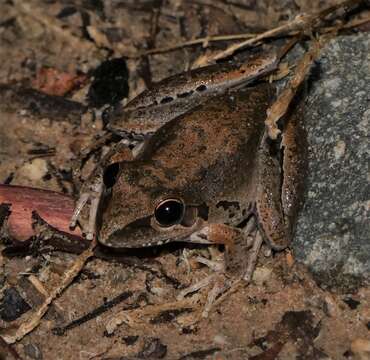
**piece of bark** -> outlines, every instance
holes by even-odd
[[[0,204],[7,204],[8,211],[7,218],[2,225],[7,227],[7,235],[13,239],[20,241],[24,241],[29,239],[36,234],[36,230],[33,226],[35,219],[32,215],[33,211],[37,213],[39,217],[53,228],[62,232],[82,239],[82,235],[79,228],[72,230],[68,227],[74,207],[74,202],[72,198],[66,195],[56,192],[40,189],[20,186],[4,185],[0,185]]]

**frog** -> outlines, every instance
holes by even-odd
[[[69,227],[74,228],[80,219],[82,210],[90,203],[90,207],[87,225],[84,226],[84,233],[88,239],[92,239],[96,231],[96,222],[102,195],[105,190],[103,178],[104,169],[119,157],[126,160],[135,158],[141,151],[146,140],[150,138],[159,129],[175,118],[180,119],[183,114],[191,111],[210,99],[223,94],[228,91],[237,90],[270,73],[276,69],[280,60],[294,42],[290,42],[281,49],[257,55],[243,62],[230,62],[210,65],[165,78],[133,99],[124,108],[121,103],[107,109],[103,114],[109,138],[112,134],[118,135],[119,142],[111,144],[93,172],[87,181],[83,183]],[[128,146],[133,151],[126,151]],[[98,141],[96,147],[101,146]],[[107,139],[103,138],[102,144]]]
[[[302,111],[291,112],[282,130],[283,135],[279,141],[272,141],[268,138],[264,123],[266,112],[275,93],[273,85],[262,82],[251,87],[213,97],[191,111],[177,117],[159,128],[144,144],[134,159],[113,162],[104,170],[105,185],[108,189],[98,219],[98,241],[108,247],[118,249],[138,248],[158,246],[172,242],[186,242],[204,244],[221,244],[225,246],[226,271],[230,276],[250,279],[262,241],[274,251],[280,251],[288,247],[293,237],[296,218],[302,203],[305,173],[305,150],[304,133],[301,125]],[[249,241],[250,234],[258,231],[258,236]]]
[[[133,100],[124,108],[115,109],[109,115],[108,129],[122,137],[122,141],[109,149],[78,201],[71,225],[75,225],[77,219],[86,203],[91,200],[87,237],[92,238],[95,232],[99,243],[113,249],[145,248],[163,245],[170,242],[185,242],[207,244],[222,244],[226,247],[224,272],[228,278],[242,277],[246,282],[250,281],[262,243],[266,243],[269,249],[279,251],[288,247],[292,239],[296,215],[301,205],[305,163],[303,134],[298,116],[292,114],[283,127],[283,135],[278,141],[268,138],[264,122],[271,100],[276,91],[272,84],[258,83],[259,79],[276,67],[276,56],[244,66],[246,73],[233,65],[213,66],[166,79]],[[127,139],[139,141],[130,151],[127,147]],[[219,288],[215,287],[209,297],[214,299]],[[246,88],[242,86],[257,81],[257,86]]]

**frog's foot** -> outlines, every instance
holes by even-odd
[[[216,277],[216,274],[212,274],[192,285],[183,290],[178,294],[177,299],[178,301],[182,300],[187,296],[192,293],[199,291],[199,290],[208,286],[213,282],[215,277]]]
[[[225,269],[223,260],[210,260],[206,258],[201,256],[197,256],[195,259],[196,262],[203,264],[210,268],[213,271],[217,273],[224,272]]]
[[[207,318],[211,309],[215,302],[217,298],[221,295],[231,287],[231,283],[229,279],[222,273],[217,273],[208,276],[196,283],[180,292],[181,293],[177,296],[177,300],[180,301],[190,294],[198,291],[205,287],[212,286],[211,290],[208,292],[206,302],[203,309],[202,314],[202,318]]]
[[[224,273],[224,261],[217,258],[215,260],[211,260],[202,256],[197,256],[193,259],[197,262],[205,265],[211,269],[214,273],[201,280],[190,286],[181,291],[177,298],[179,300],[181,300],[188,295],[192,293],[196,292],[205,287],[209,286],[213,281],[215,273]],[[190,270],[190,265],[188,260],[188,256],[185,257],[187,268],[188,266]]]
[[[231,281],[225,275],[225,262],[218,257],[213,260],[200,256],[197,256],[193,259],[197,262],[205,265],[211,269],[214,272],[210,275],[190,286],[181,291],[177,297],[177,300],[180,301],[191,294],[197,292],[202,289],[209,287],[211,287],[207,294],[207,298],[202,312],[202,317],[207,318],[209,313],[217,298],[230,288]]]
[[[78,221],[81,217],[82,210],[83,210],[89,201],[90,205],[87,225],[84,230],[84,234],[88,240],[92,240],[94,236],[95,232],[96,220],[99,206],[103,191],[104,184],[102,175],[96,176],[92,179],[84,184],[82,188],[73,213],[70,224],[70,228],[76,227]]]

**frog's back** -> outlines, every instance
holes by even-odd
[[[221,92],[230,86],[227,84],[232,81],[234,77],[243,78],[243,74],[240,73],[240,64],[234,63],[226,63],[222,64],[215,64],[191,70],[191,71],[180,73],[170,76],[158,82],[151,88],[145,90],[129,102],[124,109],[131,110],[164,104],[184,100],[190,97],[193,99],[201,96],[205,96],[208,92],[213,93]]]
[[[207,200],[218,195],[226,189],[233,191],[246,181],[246,177],[250,176],[246,170],[252,168],[255,156],[264,128],[264,122],[272,91],[271,87],[266,84],[261,84],[252,88],[216,97],[191,112],[173,120],[157,131],[149,141],[143,155],[143,159],[149,173],[156,172],[156,178],[161,177],[162,187],[170,189],[194,200],[197,194]]]

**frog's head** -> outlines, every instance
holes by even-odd
[[[116,183],[112,187],[100,220],[101,224],[98,239],[104,245],[117,248],[137,248],[161,245],[169,242],[180,241],[203,243],[210,243],[206,236],[208,209],[205,204],[195,204],[189,200],[189,197],[173,189],[167,187],[151,174],[143,174],[143,168],[133,168],[125,167],[125,171],[118,175]]]

